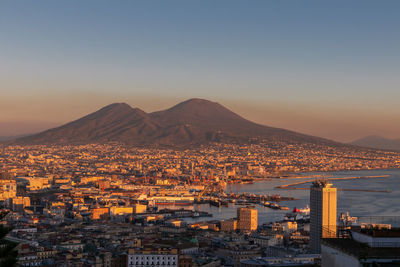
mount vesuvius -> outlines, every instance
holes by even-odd
[[[212,142],[231,143],[268,142],[278,141],[292,144],[299,143],[309,143],[334,146],[342,146],[343,144],[321,138],[306,135],[283,129],[265,126],[247,120],[226,108],[218,103],[200,99],[190,99],[165,110],[151,113],[147,113],[140,109],[131,107],[124,103],[117,103],[109,105],[97,111],[79,119],[56,128],[50,129],[40,133],[16,139],[13,143],[20,144],[82,144],[116,142],[124,143],[128,145],[150,146],[155,145],[175,145],[180,146],[206,144]]]

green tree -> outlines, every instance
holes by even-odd
[[[17,250],[16,252],[15,248],[17,245],[17,243],[8,241],[3,238],[13,229],[0,225],[0,267],[11,267],[16,265],[17,261]],[[0,220],[4,218],[7,214],[2,212],[0,215]]]

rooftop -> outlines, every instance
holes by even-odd
[[[366,244],[358,242],[350,238],[327,238],[322,240],[322,244],[331,247],[335,248],[344,252],[352,255],[360,259],[363,258],[369,258],[384,259],[382,258],[391,259],[400,259],[400,247],[393,248],[377,247],[371,247]]]
[[[312,187],[315,188],[329,188],[333,186],[333,185],[325,180],[317,179],[319,180],[315,180],[312,184]]]
[[[361,233],[372,237],[387,238],[399,238],[400,236],[400,228],[394,228],[390,229],[362,229],[356,230],[356,231]]]

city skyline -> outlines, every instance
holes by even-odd
[[[400,16],[400,2],[391,0],[381,2],[365,0],[325,2],[319,1],[211,0],[193,1],[181,0],[113,1],[97,0],[75,1],[21,1],[3,0],[0,6],[0,266],[193,267],[321,266],[326,267],[398,265],[400,261],[400,112],[398,101],[400,97]]]
[[[298,4],[294,3],[254,1],[251,6],[242,1],[214,2],[189,3],[182,1],[136,3],[119,2],[111,7],[102,1],[88,1],[80,4],[43,2],[35,3],[5,1],[1,3],[0,16],[0,56],[0,75],[2,94],[0,101],[0,136],[32,133],[63,124],[113,102],[124,102],[149,112],[165,109],[175,103],[197,97],[219,102],[248,119],[265,125],[287,129],[344,142],[375,134],[390,138],[399,138],[400,126],[396,123],[400,117],[397,101],[399,94],[397,73],[399,69],[398,50],[400,40],[398,32],[399,20],[397,15],[398,3],[394,1],[379,3],[364,1],[348,3],[343,1],[333,5],[315,2]]]

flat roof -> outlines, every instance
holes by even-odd
[[[352,255],[360,259],[363,258],[368,258],[385,259],[383,258],[392,259],[400,259],[400,248],[373,247],[370,247],[366,244],[358,242],[350,238],[326,238],[322,240],[322,244],[343,251],[344,253]]]
[[[353,229],[351,230],[357,232],[374,237],[394,238],[399,238],[400,236],[400,229],[398,228],[393,228],[389,229]]]

